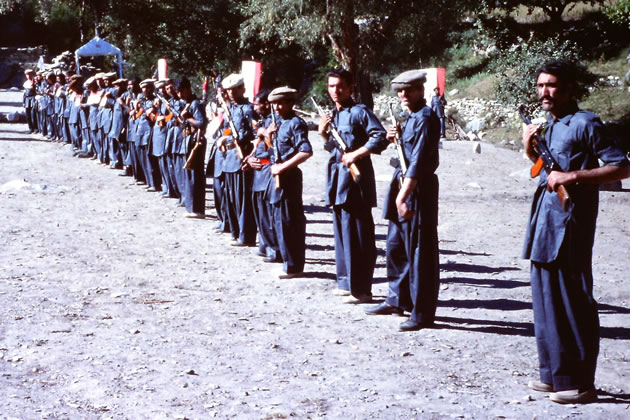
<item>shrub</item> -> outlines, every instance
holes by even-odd
[[[618,25],[623,26],[630,29],[630,0],[618,0],[615,4],[609,7],[604,10],[605,15],[614,23]]]
[[[584,97],[588,92],[586,86],[594,81],[594,76],[586,70],[585,66],[581,64],[580,51],[576,45],[566,40],[562,41],[557,37],[552,37],[543,41],[531,40],[514,46],[510,49],[502,52],[496,62],[498,77],[495,87],[496,98],[501,102],[514,105],[521,104],[533,104],[538,101],[536,93],[534,76],[537,69],[546,62],[560,59],[573,61],[578,67],[578,79],[579,85],[576,94],[576,100]]]

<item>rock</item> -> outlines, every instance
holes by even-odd
[[[474,132],[478,132],[486,128],[487,124],[486,125],[486,120],[482,118],[476,118],[469,122],[466,126],[466,130]]]
[[[459,93],[458,89],[454,89],[448,92],[449,97],[450,96],[454,96],[458,94]],[[629,56],[630,58],[630,55]],[[630,59],[629,60],[630,62]]]
[[[481,154],[481,144],[479,143],[475,143],[473,146],[473,152],[477,154]]]
[[[7,114],[7,121],[10,122],[19,122],[20,118],[20,114],[17,112],[12,112]]]

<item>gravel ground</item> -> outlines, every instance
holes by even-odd
[[[365,317],[362,305],[345,305],[331,293],[335,286],[333,241],[329,210],[323,205],[325,154],[315,133],[310,133],[317,153],[302,166],[305,174],[304,197],[308,220],[306,278],[280,281],[274,274],[276,267],[265,264],[248,249],[229,247],[229,236],[212,233],[213,219],[186,219],[174,202],[130,184],[132,180],[90,160],[73,158],[69,148],[28,134],[25,124],[0,125],[0,417],[26,419],[114,419],[297,418],[548,418],[621,419],[630,417],[630,287],[627,282],[630,267],[630,182],[624,181],[622,192],[602,192],[597,237],[594,251],[595,295],[600,305],[602,336],[597,378],[600,402],[582,406],[560,406],[526,387],[527,380],[538,378],[527,261],[519,259],[534,182],[527,177],[528,164],[519,153],[484,143],[477,155],[471,143],[445,142],[440,165],[440,256],[442,281],[436,328],[409,333],[398,333],[399,317]],[[374,291],[377,302],[386,296],[385,251],[386,224],[376,208],[378,258]],[[396,154],[390,149],[374,160],[381,203],[392,171],[386,163]],[[2,106],[19,106],[20,94],[0,92]]]

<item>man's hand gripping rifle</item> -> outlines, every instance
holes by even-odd
[[[554,159],[545,141],[540,134],[535,134],[535,138],[533,145],[534,150],[539,156],[537,161],[530,170],[530,176],[533,178],[537,177],[543,168],[547,174],[553,171],[565,172],[563,170]],[[561,201],[562,207],[565,212],[569,209],[571,201],[570,195],[564,185],[560,185],[557,190],[557,193]],[[521,118],[526,125],[532,124],[530,118],[526,115],[524,107],[520,105],[519,112]]]
[[[218,93],[217,97],[220,103],[223,110],[223,114],[229,125],[229,133],[223,133],[226,135],[232,135],[237,154],[240,161],[242,162],[244,158],[243,152],[239,144],[240,138],[239,133],[234,124],[231,112],[222,95]]]
[[[335,147],[342,153],[346,153],[349,149],[347,145],[341,136],[336,126],[331,119],[328,129],[329,133],[332,134],[332,140]],[[353,162],[349,168],[351,174],[354,182],[358,183],[360,180],[360,174],[359,170]],[[326,113],[317,103],[313,97],[311,97],[313,103],[320,116],[321,117],[326,115]]]

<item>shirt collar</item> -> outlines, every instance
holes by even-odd
[[[579,108],[576,101],[572,101],[568,104],[564,115],[556,119],[550,114],[546,117],[550,125],[561,121],[564,125],[569,125],[570,120],[572,119],[575,113],[579,111]]]

